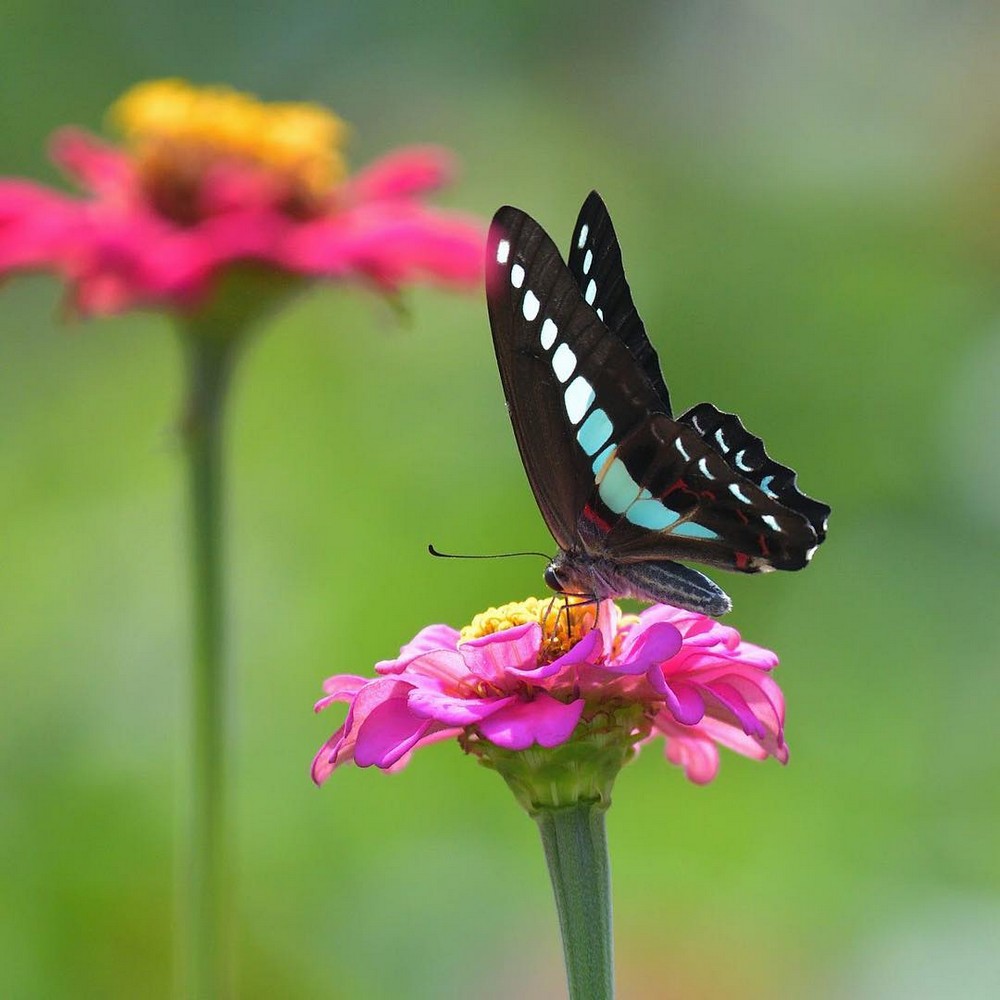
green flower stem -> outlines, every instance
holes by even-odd
[[[189,476],[191,545],[193,580],[193,642],[191,758],[188,847],[183,925],[178,943],[182,951],[182,995],[191,1000],[215,1000],[228,995],[227,980],[229,930],[225,796],[227,734],[224,659],[223,544],[223,413],[229,376],[237,346],[237,338],[211,337],[202,329],[183,330],[187,359],[187,398],[182,430]]]
[[[611,883],[605,822],[606,804],[585,800],[569,806],[542,808],[533,813],[540,831],[559,915],[570,1000],[612,1000],[614,992]]]
[[[612,1000],[614,993],[611,886],[605,820],[615,778],[625,764],[635,755],[634,745],[647,735],[651,724],[641,704],[606,702],[581,720],[569,741],[551,748],[535,746],[519,751],[505,750],[481,738],[466,737],[462,747],[504,778],[517,800],[539,826],[557,906],[571,1000]]]
[[[225,405],[230,376],[250,330],[309,285],[303,278],[273,268],[249,264],[229,269],[220,276],[212,296],[178,323],[187,363],[187,393],[181,431],[188,465],[193,603],[192,737],[187,850],[178,958],[183,1000],[221,1000],[234,994],[230,980],[231,916],[227,862],[230,857],[225,810],[228,740],[226,683],[224,657],[224,593],[223,548],[224,523],[223,430]]]

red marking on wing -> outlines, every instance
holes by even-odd
[[[737,570],[742,570],[746,569],[749,563],[750,559],[749,555],[746,553],[737,551],[735,554],[735,562]]]
[[[758,537],[759,544],[762,554],[766,557],[770,557],[770,552],[763,534],[759,534]]]
[[[606,521],[588,502],[584,507],[581,513],[587,519],[605,533],[610,532],[611,528],[610,522]]]

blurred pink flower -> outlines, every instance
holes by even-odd
[[[483,228],[478,219],[427,207],[423,198],[451,178],[452,158],[441,149],[415,148],[396,151],[347,179],[336,143],[345,127],[333,115],[310,105],[267,104],[223,88],[195,88],[178,81],[157,81],[134,88],[112,110],[129,141],[124,147],[112,146],[77,128],[62,129],[52,138],[51,157],[84,192],[82,199],[18,179],[0,180],[0,274],[23,269],[53,270],[70,284],[72,305],[84,314],[112,313],[142,305],[187,311],[201,305],[224,270],[238,264],[257,264],[299,277],[361,280],[389,293],[410,282],[433,281],[470,288],[480,280]]]
[[[596,624],[591,606],[531,599],[484,613],[461,633],[445,625],[429,625],[402,649],[398,658],[376,664],[377,679],[338,674],[325,681],[326,696],[315,705],[318,711],[339,700],[350,705],[344,725],[325,743],[313,762],[312,779],[322,784],[336,767],[348,762],[390,770],[405,765],[413,749],[440,740],[459,736],[467,747],[482,740],[506,752],[555,747],[573,740],[579,727],[626,725],[625,740],[633,746],[661,733],[666,739],[666,756],[698,784],[710,782],[718,770],[718,744],[749,757],[788,760],[783,736],[784,704],[780,688],[767,674],[777,663],[776,654],[742,640],[737,631],[705,616],[659,604],[635,616],[625,616],[611,600],[600,603]]]

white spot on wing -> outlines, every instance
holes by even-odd
[[[678,437],[675,441],[675,446],[678,451],[685,460],[688,461],[690,460],[690,456],[685,449],[680,439]]]
[[[554,353],[552,359],[552,366],[555,373],[560,382],[567,382],[575,368],[577,360],[576,356],[566,343],[561,343]]]
[[[540,301],[529,288],[525,294],[522,305],[522,312],[526,320],[532,321],[537,317],[540,307]]]
[[[510,276],[512,285],[516,288],[520,288],[524,282],[525,274],[525,269],[519,264],[515,264],[512,266]]]
[[[586,242],[589,232],[589,226],[585,223],[581,228],[578,238],[577,245],[579,249],[582,249]]]
[[[593,253],[589,248],[585,255],[582,268],[585,275],[589,273],[591,267],[593,262]]]
[[[509,241],[505,239],[501,239],[497,244],[496,259],[499,264],[506,264],[509,257],[510,245]]]
[[[743,492],[738,484],[733,483],[729,485],[729,490],[737,499],[746,504],[750,504],[751,500]]]
[[[579,423],[596,398],[592,385],[582,376],[577,376],[569,385],[565,391],[564,398],[567,414],[571,422],[575,425]]]
[[[604,317],[603,311],[601,308],[597,308],[596,313],[599,319],[603,321]]]
[[[702,429],[697,421],[697,417],[691,416],[691,425],[698,433],[702,433]]]
[[[715,476],[708,470],[707,463],[707,459],[704,457],[698,461],[698,468],[707,479],[715,479]]]
[[[546,318],[542,325],[540,333],[540,343],[546,351],[551,348],[557,337],[558,329],[555,323],[550,318]]]
[[[751,471],[753,467],[744,463],[743,459],[747,450],[743,449],[735,455],[735,462],[738,468],[744,471]]]
[[[805,556],[807,562],[811,561],[814,554],[818,547],[819,546],[814,546],[806,551]]]
[[[776,532],[780,532],[781,529],[773,515],[762,515],[762,521]]]
[[[716,440],[723,451],[728,451],[728,445],[725,440],[721,427],[716,430],[715,435]]]
[[[596,297],[597,288],[596,283],[592,278],[588,284],[585,293],[585,300],[587,304],[592,305]]]

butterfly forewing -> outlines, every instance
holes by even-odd
[[[638,314],[625,276],[620,246],[606,206],[598,193],[593,191],[583,204],[574,227],[568,260],[568,266],[585,300],[609,330],[625,344],[659,398],[659,410],[671,416],[669,393],[663,377],[657,353],[650,342],[641,319]]]
[[[660,406],[657,394],[645,379],[632,377],[636,364],[623,342],[611,336],[583,297],[556,247],[539,225],[522,212],[509,206],[496,213],[488,238],[486,265],[489,314],[503,386],[522,460],[540,509],[557,543],[565,550],[580,548],[576,522],[595,487],[594,460],[610,439],[618,440]]]

